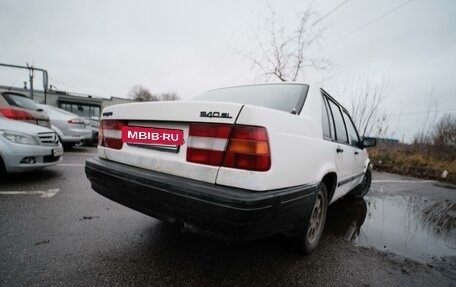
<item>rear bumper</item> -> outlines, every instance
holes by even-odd
[[[183,223],[190,231],[224,239],[228,241],[240,241],[262,237],[276,233],[290,233],[303,225],[307,220],[314,202],[317,189],[317,184],[312,184],[262,192],[220,186],[134,167],[98,158],[93,158],[86,161],[85,171],[93,189],[100,194],[112,200],[136,210],[162,220]]]
[[[60,135],[61,141],[66,143],[67,142],[77,142],[85,140],[89,141],[92,140],[92,131],[87,129],[65,129],[67,130],[62,130],[62,135]]]

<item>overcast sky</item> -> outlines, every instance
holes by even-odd
[[[260,33],[265,19],[270,13],[269,4],[290,29],[296,24],[296,15],[310,5],[322,17],[341,4],[342,6],[319,23],[327,27],[322,55],[335,63],[334,76],[324,83],[332,91],[341,91],[346,82],[352,80],[356,75],[370,73],[377,79],[385,78],[390,85],[383,105],[389,120],[388,135],[400,139],[410,140],[423,124],[430,102],[438,117],[446,112],[456,114],[456,0],[382,0],[326,0],[316,1],[294,0],[164,1],[44,1],[0,0],[0,63],[23,65],[27,63],[48,70],[51,84],[59,89],[105,97],[125,97],[134,85],[141,84],[155,93],[175,91],[183,100],[210,88],[262,82],[251,69],[251,63],[238,53],[255,48],[255,34]],[[0,68],[0,85],[22,86],[28,78],[25,71]],[[34,85],[41,88],[41,79],[38,74]],[[336,94],[336,98],[346,103],[347,99]]]

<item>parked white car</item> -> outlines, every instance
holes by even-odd
[[[51,122],[51,127],[57,134],[61,142],[64,147],[70,147],[85,141],[90,142],[92,138],[92,132],[89,121],[82,118],[77,115],[61,109],[49,105],[39,104],[37,105],[48,114]]]
[[[43,168],[49,166],[54,165],[62,161],[63,149],[55,132],[51,129],[32,124],[26,123],[20,121],[3,118],[0,118],[0,174],[9,173],[25,172]]]
[[[367,138],[361,140],[347,111],[332,97],[319,87],[292,83],[242,86],[208,91],[187,102],[156,102],[123,104],[105,108],[102,114],[99,136],[98,158],[89,159],[86,163],[86,174],[94,190],[108,198],[129,207],[162,220],[181,223],[187,230],[232,241],[252,239],[278,233],[298,237],[303,252],[311,252],[316,248],[324,227],[328,205],[347,194],[362,198],[369,190],[371,179],[368,155],[365,148],[375,145],[375,139]]]

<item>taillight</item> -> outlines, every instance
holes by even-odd
[[[257,171],[266,171],[270,169],[271,163],[267,130],[263,127],[234,125],[218,124],[200,124],[192,123],[189,128],[189,135],[187,153],[187,161],[196,163]]]
[[[126,125],[126,121],[112,120],[102,120],[100,123],[99,128],[98,141],[98,145],[110,148],[117,149],[121,149],[123,145],[122,138],[122,126]]]
[[[68,123],[73,124],[83,124],[86,122],[83,119],[79,118],[73,118],[75,119],[71,119],[67,121]]]
[[[4,115],[6,117],[11,119],[20,120],[32,120],[34,119],[32,115],[24,111],[20,110],[4,108],[5,109],[0,109],[0,113]]]
[[[192,123],[189,128],[189,135],[187,147],[187,161],[192,162],[216,166],[221,166],[223,158],[228,139],[231,133],[232,125],[218,124],[196,124]]]
[[[271,163],[267,131],[264,127],[242,126],[234,126],[233,130],[226,152],[223,166],[227,167],[258,171],[266,171],[270,169]]]

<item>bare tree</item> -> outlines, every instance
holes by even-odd
[[[429,99],[428,106],[425,115],[421,124],[419,124],[420,128],[416,134],[414,135],[413,142],[416,145],[431,145],[433,142],[433,130],[438,117],[437,108],[438,110],[438,104],[433,98],[433,92],[431,91],[429,95]]]
[[[176,101],[180,100],[180,97],[176,94],[178,93],[172,92],[168,92],[160,94],[159,100],[162,101]]]
[[[445,114],[438,122],[435,128],[433,136],[433,141],[435,145],[440,145],[451,146],[456,147],[456,116],[449,114]]]
[[[140,85],[137,85],[131,89],[129,93],[129,97],[134,100],[137,101],[141,102],[154,101],[176,101],[180,100],[180,97],[175,92],[171,92],[161,93],[160,95],[152,94],[149,89],[146,88]]]
[[[331,66],[330,62],[326,59],[312,56],[312,52],[320,46],[325,28],[318,27],[316,18],[317,14],[312,9],[308,8],[300,14],[298,25],[291,32],[280,19],[277,19],[276,13],[271,9],[271,17],[266,20],[264,27],[260,30],[264,33],[255,35],[257,46],[254,52],[241,52],[241,54],[252,62],[252,66],[263,76],[268,80],[272,78],[276,78],[283,82],[292,81],[305,80],[305,69],[312,68],[316,70],[325,71]]]
[[[133,99],[135,101],[143,102],[150,101],[158,101],[159,99],[157,96],[152,94],[149,89],[146,88],[140,85],[136,85],[131,89],[129,93],[129,97]]]
[[[347,81],[345,86],[344,93],[348,99],[350,104],[349,108],[352,118],[362,137],[367,136],[367,135],[380,137],[385,135],[388,127],[386,114],[381,111],[382,104],[388,88],[388,84],[384,77],[375,77],[368,73],[363,75],[359,75],[352,80]]]

